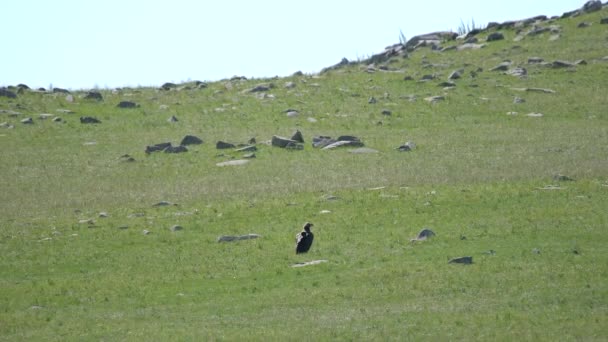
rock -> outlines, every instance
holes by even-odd
[[[143,235],[148,235],[152,233],[148,230],[144,229],[142,232]]]
[[[412,151],[416,147],[415,143],[409,141],[404,144],[396,148],[398,151],[403,152],[407,152]]]
[[[337,141],[337,140],[330,138],[332,137],[324,136],[319,136],[317,137],[313,137],[312,146],[316,148],[322,148],[333,143]]]
[[[493,71],[507,71],[512,63],[509,61],[505,61],[490,69],[488,70]]]
[[[452,88],[456,86],[456,83],[450,81],[446,81],[438,84],[439,87],[450,88]]]
[[[91,100],[95,100],[99,101],[103,100],[103,97],[101,93],[97,91],[89,91],[85,94],[84,99]]]
[[[301,143],[304,143],[304,139],[302,134],[301,131],[297,130],[296,131],[293,135],[292,134],[291,140],[294,141]]]
[[[48,119],[49,118],[54,117],[54,115],[52,114],[46,113],[43,113],[39,114],[39,119],[44,120]]]
[[[23,124],[32,124],[34,123],[32,118],[30,117],[26,118],[25,118],[19,121]]]
[[[63,121],[61,117],[54,117],[52,120],[52,121],[58,123],[56,122],[61,122]]]
[[[56,111],[63,114],[71,114],[75,113],[75,112],[69,109],[57,109]]]
[[[293,82],[289,81],[284,84],[284,87],[288,89],[292,89],[296,87],[296,84]]]
[[[245,235],[236,236],[224,235],[218,237],[217,241],[220,242],[228,242],[244,240],[248,240],[253,239],[260,238],[263,236],[256,234],[247,234]]]
[[[173,206],[177,206],[177,204],[166,201],[161,201],[153,205],[151,206],[153,207],[160,207]]]
[[[287,117],[294,118],[299,116],[299,112],[297,110],[289,109],[285,111]]]
[[[284,148],[291,144],[296,145],[298,144],[298,141],[279,136],[273,135],[271,142],[271,145],[274,146]]]
[[[554,180],[557,181],[574,181],[574,179],[569,177],[565,175],[559,174],[555,174],[553,177]]]
[[[161,143],[153,145],[146,146],[145,153],[148,154],[152,153],[153,152],[162,151],[169,147],[170,147],[173,145],[169,142],[165,142],[167,143]]]
[[[470,256],[466,256],[462,257],[459,257],[450,259],[448,262],[448,263],[453,264],[457,263],[458,264],[472,264],[473,262],[473,258]]]
[[[551,94],[556,93],[555,91],[551,89],[539,88],[511,88],[512,90],[530,92],[539,92]]]
[[[490,42],[493,41],[502,40],[504,39],[504,35],[500,32],[494,32],[487,36],[486,41]]]
[[[187,147],[182,145],[174,146],[170,145],[163,150],[164,153],[181,153],[186,152],[188,151]]]
[[[107,212],[100,212],[98,216],[101,218],[107,218],[109,216]]]
[[[170,231],[174,232],[183,230],[183,227],[179,225],[174,225],[169,228],[170,230]]]
[[[426,74],[421,77],[421,81],[428,81],[432,80],[436,78],[435,75],[431,74]]]
[[[328,260],[313,260],[315,261],[311,261],[298,263],[291,265],[291,267],[303,267],[313,265],[317,265],[323,263],[328,262]]]
[[[222,167],[227,166],[237,166],[244,165],[250,162],[250,160],[244,159],[241,159],[237,160],[232,160],[224,162],[217,163],[216,166]]]
[[[52,91],[54,93],[60,93],[67,94],[71,93],[66,89],[60,88],[53,88]]]
[[[578,28],[585,28],[591,26],[592,24],[588,22],[582,22],[578,24],[577,27]]]
[[[80,117],[80,120],[81,124],[97,124],[102,122],[96,118],[88,116],[82,116],[84,117]]]
[[[513,103],[517,104],[524,103],[525,101],[525,99],[519,97],[515,97],[513,101]]]
[[[234,144],[222,141],[218,141],[216,144],[216,149],[228,149],[237,147]]]
[[[260,84],[252,88],[247,90],[247,92],[251,93],[260,92],[265,92],[269,91],[272,87],[272,85],[270,84]]]
[[[4,122],[0,123],[0,128],[13,129],[14,127],[13,125],[8,123],[9,122]]]
[[[375,97],[370,97],[368,100],[368,104],[373,104],[377,103],[377,101]]]
[[[455,70],[448,76],[448,80],[451,80],[460,79],[462,75],[462,71],[460,70]]]
[[[528,64],[539,64],[544,62],[544,59],[539,57],[529,57],[528,60]]]
[[[181,140],[180,145],[186,146],[187,145],[195,145],[202,144],[203,142],[203,140],[193,135],[187,135]]]
[[[128,154],[125,154],[120,157],[119,158],[120,161],[127,162],[134,162],[136,161],[133,157]]]
[[[534,112],[532,113],[526,114],[526,116],[531,117],[541,117],[545,116],[541,113],[538,113]]]
[[[165,82],[160,88],[162,90],[163,90],[167,91],[172,89],[177,88],[177,85],[173,83],[169,82]]]
[[[139,107],[139,104],[136,103],[131,101],[122,101],[116,106],[119,108],[135,108]]]
[[[13,92],[3,87],[4,88],[0,88],[0,97],[15,98],[18,96]]]
[[[431,237],[436,235],[433,231],[427,228],[423,228],[419,233],[416,238],[410,240],[413,242],[418,241],[423,241]]]
[[[467,43],[459,46],[457,48],[458,51],[465,50],[475,50],[483,48],[487,45],[485,44],[479,44]]]
[[[554,68],[564,68],[575,67],[575,64],[572,63],[567,61],[559,60],[557,60],[553,62],[552,61],[551,66]]]
[[[449,31],[438,31],[440,32],[435,32],[419,35],[413,37],[405,43],[404,48],[407,50],[412,50],[421,47],[429,45],[440,45],[443,41],[456,39],[459,34]]]
[[[368,154],[379,153],[379,151],[371,148],[363,147],[359,147],[361,148],[356,148],[348,151],[351,153],[356,154]]]
[[[424,100],[432,104],[445,100],[445,97],[443,96],[429,96],[431,97],[426,97]]]
[[[177,117],[173,115],[174,116],[171,116],[168,120],[167,118],[167,122],[168,122],[172,123],[177,122],[179,121]]]
[[[249,154],[245,154],[244,153],[243,158],[248,159],[256,158],[256,154],[254,153],[247,153]]]
[[[521,67],[517,67],[507,71],[506,74],[509,75],[519,77],[523,77],[527,75],[527,71],[525,68]]]
[[[602,18],[600,21],[600,24],[608,24],[608,17],[604,17],[606,18]]]
[[[242,147],[235,150],[235,152],[250,152],[257,151],[257,147],[254,145],[249,145]]]
[[[66,101],[70,103],[73,103],[74,101],[74,96],[70,94],[68,94],[65,98]]]
[[[381,113],[383,115],[387,116],[391,116],[392,114],[392,112],[391,111],[387,109],[383,109]]]
[[[588,13],[589,13],[601,10],[603,6],[601,1],[599,0],[592,0],[586,2],[581,9],[583,12]]]

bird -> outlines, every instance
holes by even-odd
[[[305,222],[304,226],[302,231],[296,235],[296,254],[305,253],[309,250],[312,244],[314,238],[314,234],[309,229],[314,225],[309,222]]]

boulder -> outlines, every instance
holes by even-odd
[[[581,9],[583,12],[588,13],[589,13],[601,10],[603,6],[601,1],[599,0],[592,0],[586,2]]]
[[[94,117],[86,116],[82,116],[84,117],[80,117],[80,122],[83,124],[96,124],[101,123],[101,121]]]
[[[418,241],[423,241],[427,239],[436,235],[432,230],[427,228],[423,228],[418,234],[416,238],[410,240],[413,242]]]
[[[222,141],[218,141],[216,144],[216,149],[228,149],[237,147],[234,144]]]
[[[164,91],[170,90],[178,87],[177,86],[177,85],[173,83],[169,82],[165,82],[160,88],[162,90],[166,90]]]
[[[275,135],[274,134],[271,140],[271,145],[274,146],[283,148],[287,146],[289,144],[297,144],[298,142],[294,140],[287,138]]]
[[[448,263],[453,264],[472,264],[473,262],[473,258],[470,256],[466,256],[462,257],[459,257],[450,259],[448,262]]]
[[[18,96],[13,92],[3,87],[4,88],[0,88],[0,97],[15,98]]]
[[[122,101],[116,106],[119,108],[134,108],[139,107],[139,104],[136,103],[131,101]]]
[[[312,142],[312,146],[316,148],[322,148],[333,143],[337,141],[337,140],[330,138],[332,137],[324,136],[320,136],[316,137],[313,137]]]
[[[490,42],[493,41],[503,40],[504,39],[504,35],[500,32],[493,32],[487,36],[486,41]]]
[[[398,151],[403,152],[407,152],[412,151],[416,147],[415,143],[409,141],[404,144],[396,148]]]
[[[66,89],[60,88],[53,88],[52,91],[54,93],[62,93],[67,94],[71,93]]]
[[[146,146],[145,153],[148,154],[152,153],[153,152],[162,151],[168,147],[172,146],[170,142],[165,142],[167,143],[161,143],[153,145]]]
[[[164,153],[181,153],[186,152],[188,151],[187,147],[182,145],[174,146],[170,145],[163,150]]]
[[[202,144],[203,142],[203,140],[193,135],[186,135],[182,140],[180,143],[180,145],[186,146],[187,145],[195,145]]]
[[[488,70],[493,71],[507,71],[512,62],[509,61],[505,61],[490,69]]]
[[[33,124],[33,119],[30,117],[26,118],[25,118],[19,121],[23,124]]]
[[[301,143],[304,143],[304,139],[302,134],[299,130],[295,130],[297,131],[292,135],[291,140]]]
[[[412,50],[419,47],[432,44],[439,45],[442,41],[449,40],[454,40],[459,34],[449,31],[439,31],[415,36],[408,40],[404,46],[405,50]]]
[[[241,159],[237,160],[231,160],[224,162],[217,163],[216,166],[222,167],[225,166],[237,166],[244,165],[250,162],[250,160],[244,159]]]
[[[89,91],[85,94],[84,99],[96,100],[99,101],[103,100],[103,97],[100,92],[96,91]]]

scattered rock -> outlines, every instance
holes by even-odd
[[[71,93],[66,89],[60,88],[53,88],[52,91],[54,93],[62,93],[67,94]]]
[[[487,45],[485,44],[478,44],[470,43],[466,43],[457,47],[457,50],[461,51],[462,50],[470,50],[468,49],[475,50],[480,49],[485,47]]]
[[[88,116],[82,116],[84,117],[80,117],[80,120],[81,124],[97,124],[102,122],[96,118]]]
[[[567,61],[557,60],[553,62],[552,61],[551,66],[554,68],[564,68],[575,67],[575,64],[572,63]]]
[[[448,80],[451,80],[460,79],[462,75],[462,71],[460,70],[455,70],[448,76]]]
[[[568,176],[560,174],[555,174],[553,177],[554,180],[557,181],[574,181],[574,179]]]
[[[279,136],[274,135],[271,140],[271,145],[274,146],[283,148],[290,147],[294,148],[295,146],[299,145],[299,142],[294,140]]]
[[[187,147],[182,145],[174,146],[170,145],[163,150],[164,153],[181,153],[186,152],[188,151]]]
[[[525,116],[537,118],[539,117],[543,117],[544,115],[542,113],[538,113],[535,112],[531,113],[525,114],[527,115]]]
[[[291,89],[296,87],[296,84],[293,82],[289,81],[284,84],[284,87],[288,89]]]
[[[608,24],[608,17],[604,17],[606,18],[602,18],[600,21],[600,24]]]
[[[270,90],[273,87],[272,84],[260,84],[252,88],[247,90],[247,92],[251,93],[260,92],[266,92]]]
[[[396,148],[398,151],[403,152],[407,152],[412,151],[416,147],[415,143],[409,141],[404,144]]]
[[[34,122],[32,118],[30,117],[26,117],[28,118],[25,118],[19,121],[23,124],[33,124]]]
[[[238,160],[232,160],[224,162],[217,163],[216,166],[222,167],[227,166],[238,166],[247,164],[251,160],[244,159],[240,159]]]
[[[58,123],[56,122],[61,122],[63,121],[61,117],[54,117],[52,120],[52,121]]]
[[[18,96],[13,92],[5,88],[0,88],[0,97],[15,98]]]
[[[119,108],[135,108],[139,107],[139,104],[136,103],[131,101],[122,101],[116,106]]]
[[[162,151],[169,147],[170,147],[173,145],[169,142],[165,142],[167,143],[161,143],[153,145],[146,146],[145,153],[148,154],[152,153],[153,152]]]
[[[423,228],[419,233],[416,238],[409,240],[412,242],[419,241],[423,241],[431,237],[436,235],[433,231],[427,228]]]
[[[493,41],[502,40],[504,39],[504,35],[500,32],[493,32],[487,36],[486,41],[490,42]]]
[[[120,162],[121,161],[126,162],[134,162],[136,161],[133,157],[128,154],[125,154],[119,157]]]
[[[0,124],[0,128],[4,128],[9,129],[15,128],[13,127],[15,126],[7,122],[3,122],[1,123]]]
[[[488,70],[493,71],[507,71],[512,63],[509,61],[505,61],[490,69]]]
[[[513,101],[513,103],[517,104],[524,103],[525,101],[525,99],[521,98],[516,96]]]
[[[91,226],[95,224],[95,221],[92,219],[82,219],[77,222],[80,224],[86,224]]]
[[[289,109],[285,111],[287,117],[294,118],[299,116],[299,112],[297,110]]]
[[[107,212],[100,212],[98,216],[101,218],[107,218],[109,216]]]
[[[162,90],[168,91],[169,90],[177,88],[177,84],[172,83],[170,82],[166,82],[159,88]]]
[[[317,265],[323,263],[328,262],[328,260],[315,260],[313,261],[297,263],[290,266],[293,267],[303,267],[313,265]]]
[[[368,104],[373,104],[377,103],[377,101],[375,97],[370,97],[368,100]]]
[[[177,122],[179,121],[177,117],[173,115],[174,116],[171,116],[168,120],[167,118],[167,122],[168,122],[172,123]]]
[[[49,118],[54,117],[54,115],[52,114],[46,113],[43,113],[39,114],[39,119],[44,120],[48,119]]]
[[[228,149],[237,147],[234,144],[222,141],[218,141],[216,144],[216,149]]]
[[[161,201],[157,203],[152,205],[152,207],[160,207],[173,206],[177,206],[177,204],[166,201]]]
[[[260,238],[263,236],[256,234],[247,234],[245,235],[235,236],[227,235],[223,235],[219,237],[218,237],[217,241],[220,242],[228,242],[244,240],[248,240],[253,239]]]
[[[95,100],[99,101],[103,100],[103,97],[101,93],[97,91],[89,91],[85,94],[84,99],[91,100]]]
[[[555,91],[551,89],[539,88],[511,88],[511,89],[516,91],[535,92],[539,92],[551,94],[556,93]]]
[[[293,135],[292,134],[291,140],[300,143],[304,143],[304,139],[302,134],[301,131],[297,130],[296,131]]]
[[[187,145],[195,145],[202,144],[203,142],[203,140],[193,135],[186,135],[182,140],[180,143],[180,145],[186,146]]]
[[[350,153],[357,154],[368,154],[379,153],[379,151],[371,148],[363,147],[358,148],[349,150]]]
[[[528,64],[539,64],[544,62],[544,59],[540,57],[529,57],[528,60]]]
[[[599,0],[592,0],[586,2],[581,9],[583,12],[588,13],[589,13],[601,10],[603,6],[601,1]]]
[[[424,100],[432,104],[445,100],[445,97],[443,96],[429,96],[431,97],[426,97]]]
[[[456,83],[450,81],[446,81],[438,84],[438,86],[446,88],[452,88],[456,86]]]
[[[592,24],[588,22],[580,22],[577,26],[577,28],[586,28],[591,26]]]
[[[507,71],[506,74],[509,75],[519,77],[523,77],[527,75],[527,71],[525,68],[521,67],[517,67]]]
[[[392,115],[392,112],[391,111],[387,109],[383,109],[381,113],[383,114],[381,115],[390,116]]]
[[[170,231],[174,232],[183,230],[183,227],[179,225],[174,225],[170,227]]]
[[[69,109],[57,109],[56,111],[63,114],[71,114],[75,113],[75,112]]]
[[[235,150],[235,152],[250,152],[257,151],[257,147],[254,145],[249,145],[242,147]]]
[[[152,233],[148,230],[144,229],[142,232],[143,235],[148,235]]]
[[[456,263],[459,264],[472,264],[473,262],[473,258],[470,256],[466,256],[462,257],[459,257],[450,259],[448,262],[448,263],[452,264]]]

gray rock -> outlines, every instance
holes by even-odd
[[[218,141],[216,144],[216,149],[229,149],[237,147],[234,144],[222,141]]]
[[[575,65],[576,64],[566,61],[561,60],[557,60],[553,62],[552,61],[551,66],[554,68],[565,68],[574,67]]]
[[[428,102],[433,104],[441,101],[445,100],[445,97],[443,96],[429,96],[431,97],[426,97],[424,100]]]
[[[183,230],[183,227],[179,225],[174,225],[170,227],[170,231],[175,232]]]
[[[525,99],[519,97],[515,97],[513,101],[513,103],[517,104],[524,103],[525,101]]]
[[[608,17],[605,17],[600,20],[600,24],[608,24]]]
[[[60,88],[53,88],[52,91],[54,93],[60,93],[67,94],[71,93],[66,89]]]
[[[272,84],[260,84],[256,86],[255,87],[248,90],[246,91],[250,93],[260,92],[264,92],[268,91],[272,88]]]
[[[13,92],[5,88],[0,88],[0,97],[15,98],[18,96]]]
[[[80,120],[81,124],[97,124],[102,122],[96,118],[88,116],[82,116],[84,117],[80,117]]]
[[[374,104],[378,102],[377,101],[375,97],[371,97],[368,99],[368,103],[370,104]]]
[[[257,147],[254,145],[249,145],[242,147],[235,150],[237,152],[252,152],[257,151]]]
[[[455,87],[456,85],[456,83],[450,81],[446,81],[438,84],[439,87],[450,88]]]
[[[466,43],[467,44],[463,44],[457,47],[457,50],[461,51],[462,50],[475,50],[483,48],[487,45],[486,44],[482,44]]]
[[[153,152],[162,151],[169,147],[170,147],[173,145],[169,142],[165,142],[167,143],[161,143],[153,145],[146,146],[145,153],[148,154],[152,153]]]
[[[84,99],[91,100],[95,100],[99,101],[103,100],[103,97],[101,93],[97,91],[89,91],[85,94]]]
[[[591,26],[592,24],[588,22],[582,22],[577,25],[577,28],[586,28]]]
[[[171,123],[177,122],[179,121],[177,117],[173,115],[174,116],[172,116],[168,119],[166,120]]]
[[[30,117],[26,118],[25,118],[19,121],[23,124],[32,124],[34,123],[32,118]]]
[[[291,144],[297,145],[298,141],[283,137],[274,135],[271,141],[271,145],[274,146],[284,148]]]
[[[507,71],[512,63],[509,61],[505,61],[490,69],[488,70],[493,71]]]
[[[203,142],[203,140],[196,136],[192,135],[187,135],[181,140],[180,145],[186,146],[187,145],[195,145],[202,144]]]
[[[324,136],[319,136],[317,137],[313,137],[312,146],[316,148],[322,148],[333,143],[337,141],[337,140],[330,138],[332,137]]]
[[[168,91],[169,90],[174,89],[178,87],[176,84],[170,82],[166,82],[159,88],[162,90]]]
[[[390,116],[392,115],[392,111],[391,111],[387,109],[383,109],[381,113],[381,114],[386,116]]]
[[[544,62],[544,59],[540,57],[529,57],[528,60],[528,64],[539,64]]]
[[[135,108],[139,107],[139,104],[136,103],[131,101],[122,101],[116,106],[119,108]]]
[[[39,113],[39,119],[44,120],[46,120],[52,117],[54,117],[54,114],[45,113],[41,113],[40,115]]]
[[[52,120],[52,121],[58,123],[56,122],[61,122],[63,121],[61,117],[54,117]]]
[[[560,174],[555,174],[553,177],[554,180],[557,181],[574,181],[574,179],[568,176]]]
[[[153,207],[160,207],[173,206],[177,206],[177,204],[166,201],[161,201],[153,205],[151,206]]]
[[[527,71],[525,68],[521,67],[517,67],[507,71],[506,74],[511,75],[511,76],[522,77],[527,75]]]
[[[490,42],[493,41],[502,40],[504,39],[504,35],[500,32],[493,32],[487,36],[486,41]]]
[[[410,240],[413,242],[416,241],[422,241],[427,240],[427,239],[436,235],[432,230],[427,228],[423,228],[418,234],[416,238]]]
[[[235,236],[227,235],[223,235],[219,237],[218,237],[217,241],[220,242],[228,242],[244,240],[248,240],[252,239],[261,238],[262,236],[258,234],[247,234],[245,235]]]
[[[301,131],[297,130],[296,130],[296,132],[292,135],[291,140],[301,143],[304,143],[304,139],[302,134]]]
[[[453,264],[471,264],[473,263],[473,259],[472,256],[466,256],[462,257],[459,257],[450,259],[448,262],[448,263]]]
[[[588,13],[589,13],[601,10],[603,6],[601,1],[599,0],[592,0],[586,2],[581,9],[583,12]]]
[[[166,147],[163,151],[165,153],[181,153],[186,152],[188,151],[187,147],[182,145],[177,145],[179,146],[170,146]]]
[[[238,159],[240,160],[232,160],[224,162],[217,163],[216,166],[222,167],[227,166],[237,166],[244,165],[250,162],[250,160],[242,159]]]
[[[416,146],[415,143],[409,141],[404,144],[396,148],[398,151],[403,152],[408,152],[414,150]]]
[[[462,71],[460,70],[455,70],[448,76],[448,80],[451,80],[460,79],[462,75]]]

